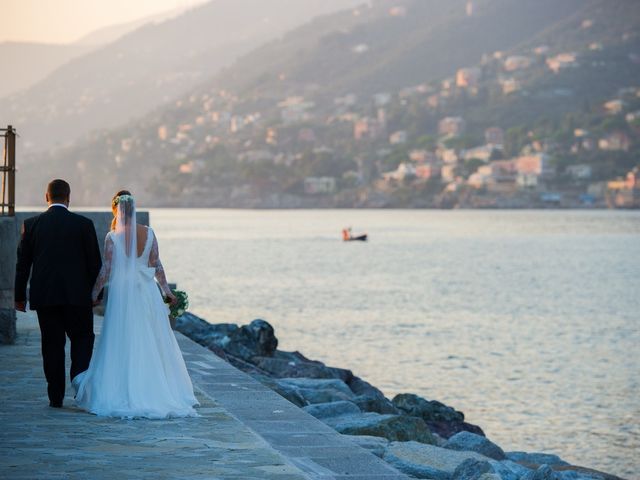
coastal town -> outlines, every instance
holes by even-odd
[[[438,119],[435,130],[416,136],[414,124],[402,125],[397,118],[399,109],[423,109],[422,114],[434,118],[447,102],[480,95],[480,88],[499,88],[504,96],[518,95],[522,79],[537,59],[521,56],[502,57],[498,51],[492,59],[483,59],[484,66],[502,64],[497,86],[482,83],[482,69],[477,67],[460,69],[454,78],[444,80],[439,88],[426,84],[391,93],[381,92],[359,102],[355,93],[333,99],[333,110],[323,114],[312,101],[301,96],[289,97],[277,103],[279,120],[264,122],[271,112],[254,112],[244,115],[233,115],[233,105],[239,100],[226,92],[219,92],[216,100],[206,95],[201,98],[203,112],[190,123],[158,126],[158,139],[177,147],[183,160],[177,167],[196,195],[207,195],[207,152],[219,152],[218,146],[236,152],[237,165],[249,172],[269,172],[268,178],[248,174],[248,182],[233,189],[230,198],[240,198],[266,186],[258,185],[259,181],[285,187],[278,201],[306,204],[303,199],[294,199],[286,193],[300,193],[320,203],[363,206],[470,207],[608,207],[631,208],[640,206],[640,170],[637,166],[610,177],[584,158],[635,157],[640,131],[640,88],[625,88],[596,108],[603,123],[613,126],[592,132],[584,128],[573,128],[573,138],[556,139],[540,137],[533,131],[523,132],[524,141],[514,132],[497,125],[488,126],[480,136],[463,116],[446,116]],[[551,74],[577,66],[577,54],[561,53],[544,61]],[[309,171],[297,184],[290,179],[283,185],[277,177],[282,167]],[[230,110],[215,110],[214,105],[221,99],[227,100]],[[546,47],[538,47],[535,55],[548,51]],[[553,91],[553,95],[566,95],[561,91]],[[353,152],[345,159],[344,150]]]
[[[607,43],[591,39],[599,38],[597,21],[586,19],[579,26],[580,41],[571,43],[571,51],[549,44],[531,44],[516,51],[485,54],[473,65],[458,69],[453,76],[393,90],[376,91],[364,85],[361,90],[333,95],[319,83],[291,81],[285,73],[250,88],[221,88],[222,80],[206,86],[123,128],[91,134],[89,142],[51,154],[51,160],[71,163],[84,185],[84,175],[95,162],[113,177],[125,166],[147,180],[135,188],[148,203],[166,206],[188,206],[272,208],[328,207],[418,208],[640,208],[640,53],[638,32],[621,32]],[[349,54],[355,63],[371,52],[369,43],[349,44]],[[400,21],[410,13],[402,6],[389,8],[387,15]],[[102,186],[87,186],[87,204]],[[467,16],[474,15],[473,2],[469,2]]]

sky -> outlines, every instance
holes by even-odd
[[[124,23],[178,8],[192,5],[203,1],[189,0],[0,0],[0,15],[2,19],[2,27],[0,31],[0,42],[9,41],[37,42],[62,44],[72,42],[91,32],[103,27]]]

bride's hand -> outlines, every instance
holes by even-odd
[[[169,304],[173,306],[174,305],[177,303],[177,297],[171,292],[170,292],[166,294],[166,299],[167,299]]]

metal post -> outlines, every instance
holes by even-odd
[[[15,216],[15,175],[16,171],[15,154],[15,150],[16,144],[15,139],[16,135],[11,125],[7,126],[6,140],[6,144],[8,159],[8,216]]]

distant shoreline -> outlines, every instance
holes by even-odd
[[[468,212],[477,211],[531,211],[535,212],[558,211],[569,211],[582,212],[599,211],[622,212],[639,212],[640,208],[574,207],[550,207],[546,208],[536,207],[499,207],[472,207],[450,208],[420,207],[301,207],[229,207],[193,206],[151,206],[143,204],[141,210],[148,210],[158,209],[167,210],[222,210],[255,211],[300,211],[304,210],[317,211],[344,211],[348,210],[363,211],[460,211]],[[77,206],[72,203],[69,207],[71,211],[86,211],[93,212],[110,211],[110,207],[90,206]],[[16,212],[32,212],[46,209],[46,205],[16,207]]]

